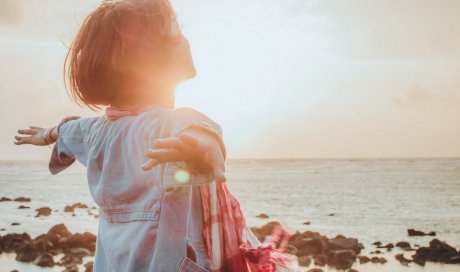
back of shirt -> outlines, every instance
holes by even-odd
[[[135,116],[126,116],[113,121],[103,117],[74,119],[58,126],[58,139],[54,148],[50,162],[50,171],[55,174],[63,170],[77,160],[87,167],[87,177],[90,191],[99,208],[100,215],[93,271],[133,271],[140,272],[163,271],[210,271],[210,264],[203,238],[203,225],[201,199],[198,188],[190,185],[209,183],[215,180],[212,171],[204,172],[192,171],[184,161],[158,164],[149,171],[142,170],[141,166],[146,160],[145,151],[150,148],[155,149],[152,142],[158,138],[177,136],[184,130],[193,125],[207,125],[222,137],[221,127],[207,116],[190,108],[180,108],[174,109],[158,107]],[[183,179],[176,179],[176,174],[180,171],[190,174],[185,183]],[[195,261],[189,260],[186,244],[194,249]]]
[[[221,126],[204,114],[191,108],[183,107],[174,109],[158,107],[134,116],[126,116],[113,121],[109,120],[104,116],[93,118],[83,118],[66,122],[58,127],[58,137],[50,164],[50,171],[55,174],[63,170],[76,159],[87,167],[87,177],[91,194],[103,214],[112,222],[128,222],[133,220],[154,219],[158,216],[160,197],[163,191],[171,187],[209,182],[214,180],[213,172],[199,173],[190,170],[184,161],[160,164],[147,171],[141,170],[141,166],[147,159],[144,152],[148,149],[155,149],[153,143],[154,139],[176,136],[193,124],[206,124],[223,136]],[[175,179],[179,170],[188,176],[186,182]]]

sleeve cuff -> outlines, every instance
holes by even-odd
[[[59,145],[64,145],[64,143],[62,143],[62,139],[60,136],[59,128],[66,122],[61,122],[57,127],[56,132],[57,130],[58,137],[52,151],[51,156],[49,163],[49,170],[51,174],[55,175],[66,169],[76,161],[75,157],[67,155],[66,153],[58,151],[61,149]]]
[[[51,174],[55,175],[67,168],[74,163],[76,159],[61,152],[59,154],[58,149],[57,144],[58,146],[57,142],[53,148],[53,149],[49,163],[49,170]]]
[[[185,186],[189,186],[200,185],[212,182],[216,179],[215,178],[212,170],[210,167],[204,171],[199,171],[193,167],[184,161],[175,162],[167,163],[164,170],[164,187],[166,191],[168,191],[177,187]]]

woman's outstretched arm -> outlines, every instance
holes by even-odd
[[[28,144],[39,146],[44,146],[49,145],[57,141],[58,136],[57,129],[57,125],[49,128],[44,128],[36,126],[30,126],[29,129],[19,129],[17,133],[22,135],[20,136],[15,136],[16,142],[13,142],[17,145]],[[66,122],[72,120],[80,118],[79,116],[70,116],[65,118],[61,122],[61,124]]]
[[[17,145],[28,144],[39,146],[43,146],[48,145],[56,141],[57,137],[56,127],[47,128],[43,128],[35,126],[30,126],[29,129],[19,129],[18,132],[22,136],[15,136],[16,142],[13,142]]]

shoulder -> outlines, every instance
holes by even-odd
[[[190,107],[179,107],[174,109],[169,112],[169,119],[172,121],[177,121],[179,122],[183,120],[206,120],[214,123],[217,124],[213,119],[204,113]]]
[[[171,130],[172,134],[177,134],[188,127],[195,124],[203,125],[211,127],[216,130],[222,135],[222,127],[214,120],[206,114],[190,107],[178,107],[168,112],[165,119],[165,124],[167,128]]]
[[[83,134],[88,132],[95,123],[99,120],[100,120],[100,117],[96,117],[76,118],[67,117],[62,120],[58,126],[58,134],[60,135],[68,133],[76,134],[75,133]]]

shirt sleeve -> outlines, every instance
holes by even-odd
[[[49,171],[54,175],[62,171],[71,165],[77,160],[86,166],[87,161],[87,150],[89,134],[89,130],[94,122],[95,118],[81,118],[79,119],[71,120],[62,123],[58,125],[57,130],[58,137],[53,149],[52,152],[49,164]]]
[[[219,143],[225,159],[226,157],[226,152],[223,140],[223,132],[221,126],[209,117],[206,115],[194,109],[187,107],[181,107],[173,110],[167,114],[162,129],[166,133],[163,133],[163,137],[170,137],[174,136],[178,137],[182,132],[188,129],[196,129],[201,130],[205,133],[209,133],[214,136]],[[216,180],[211,167],[203,163],[199,158],[186,161],[168,162],[165,167],[163,179],[165,188],[167,189],[180,186],[198,185],[211,182]]]

